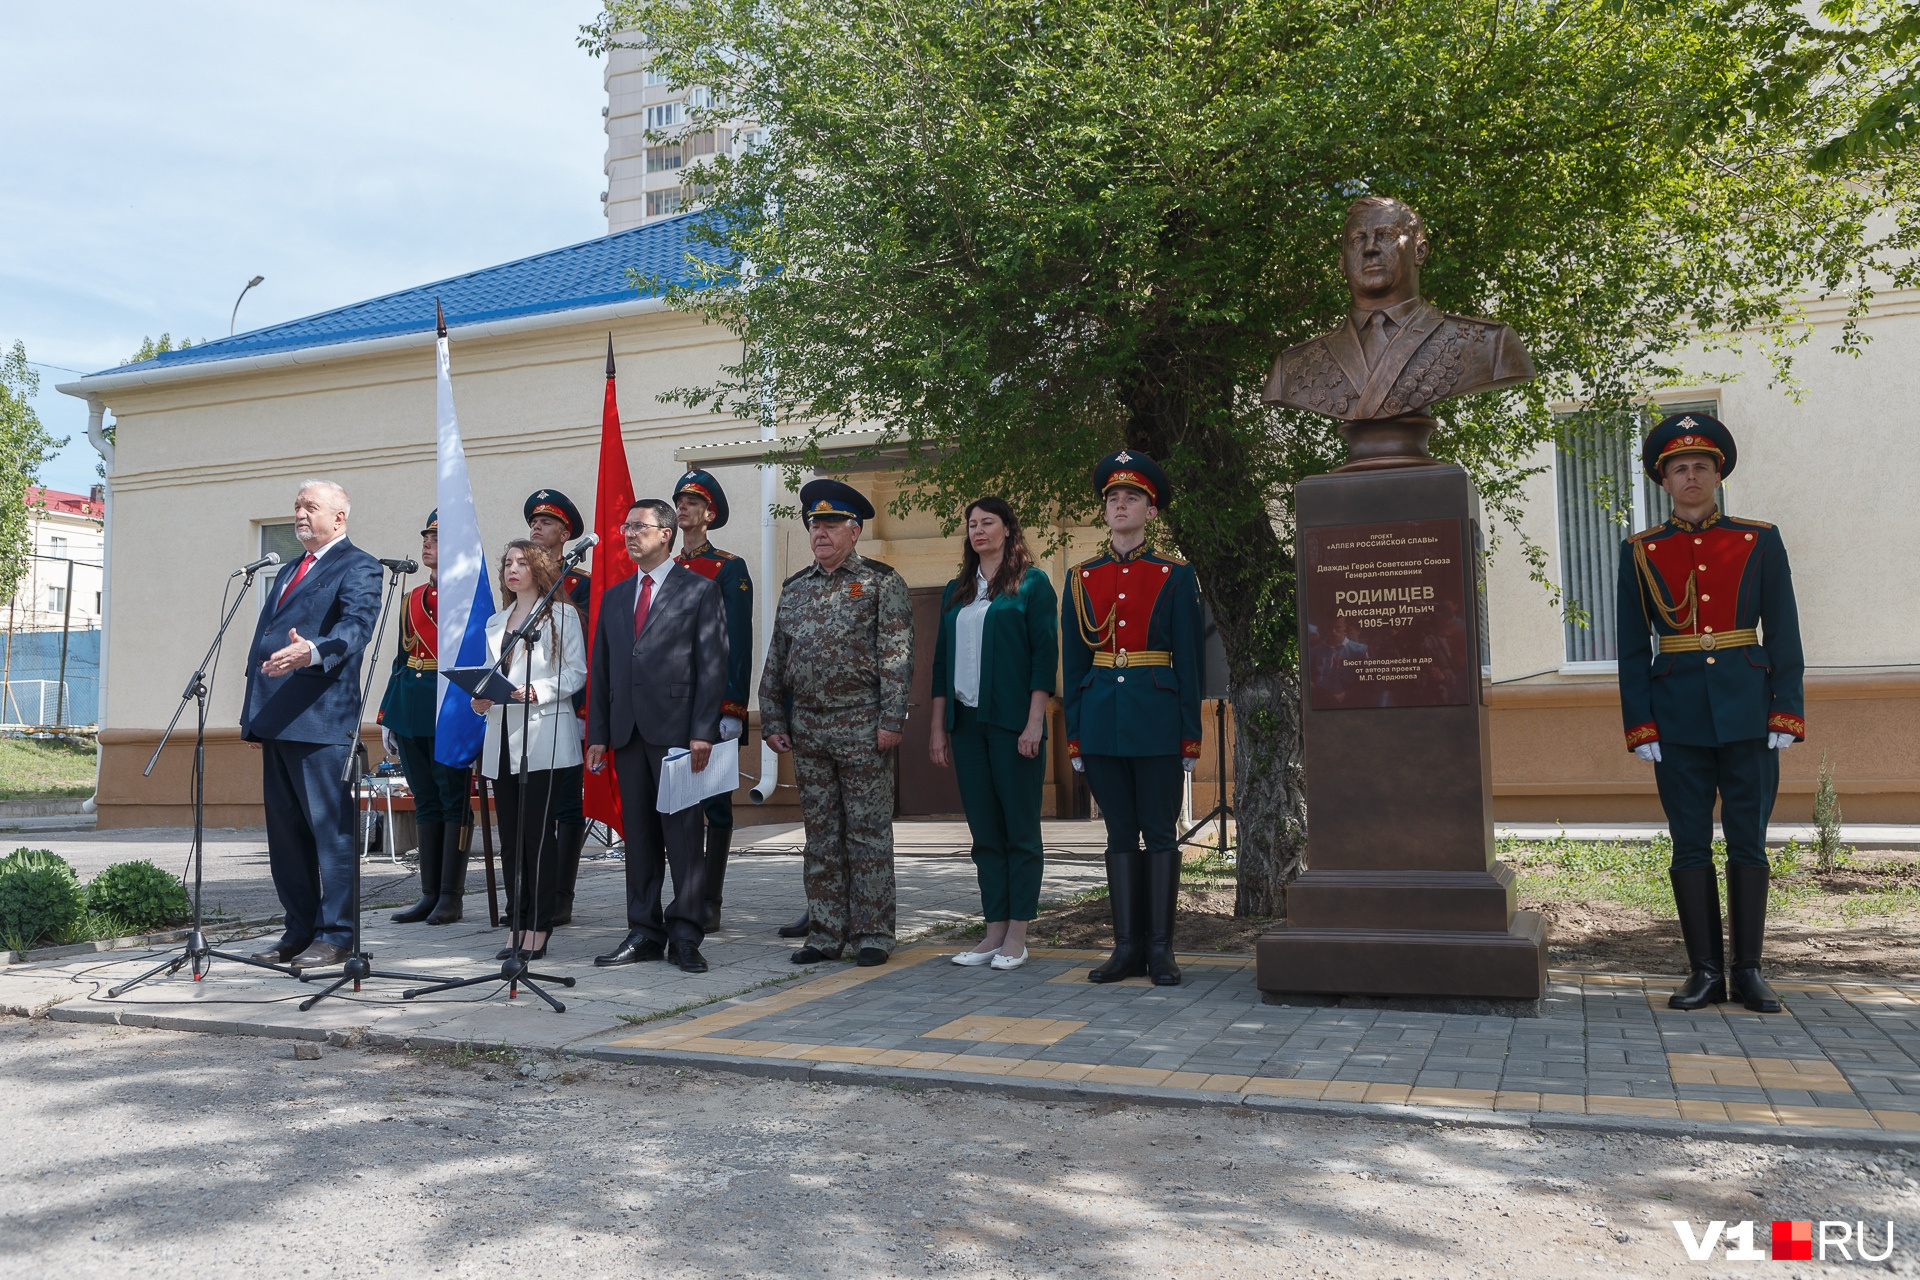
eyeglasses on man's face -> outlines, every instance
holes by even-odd
[[[652,523],[642,523],[628,522],[621,526],[622,532],[629,535],[633,535],[645,530],[665,530],[668,526]]]

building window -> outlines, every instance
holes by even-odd
[[[666,190],[647,192],[646,212],[649,217],[674,214],[680,211],[682,202],[680,189],[675,188]]]
[[[49,541],[50,555],[56,558],[65,558],[67,555],[68,539],[61,535],[51,535]]]
[[[282,565],[298,562],[305,554],[305,548],[299,541],[291,521],[274,523],[262,523],[259,527],[259,555],[270,553],[278,554]],[[258,597],[263,608],[271,593],[269,588],[278,570],[270,568],[261,572],[255,581],[261,584]]]
[[[1571,669],[1611,667],[1617,659],[1615,611],[1621,542],[1631,533],[1662,522],[1671,514],[1671,502],[1664,490],[1645,476],[1638,462],[1639,442],[1656,419],[1650,410],[1634,411],[1631,431],[1621,422],[1590,423],[1568,416],[1562,418],[1562,437],[1556,448],[1555,468],[1565,667]],[[1690,412],[1719,413],[1715,402],[1661,404],[1660,413]],[[1725,489],[1718,496],[1725,511]]]
[[[682,141],[689,158],[711,155],[716,152],[718,140],[716,130],[708,130],[688,135]]]
[[[695,86],[688,92],[688,106],[693,109],[706,109],[725,106],[724,95],[705,86]]]
[[[57,614],[64,613],[66,606],[66,590],[65,586],[51,585],[48,588],[48,611]]]
[[[646,172],[652,173],[679,169],[682,164],[683,152],[680,144],[649,147],[646,152]]]
[[[646,107],[646,127],[650,130],[676,127],[686,120],[684,104],[675,102]]]
[[[643,72],[643,86],[648,88],[664,86],[670,83],[669,77],[666,73],[649,68]]]

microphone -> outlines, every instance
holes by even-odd
[[[418,570],[418,562],[411,558],[379,558],[378,563],[392,572],[404,575],[412,574]]]
[[[596,533],[587,533],[577,542],[572,550],[563,557],[565,563],[574,564],[584,557],[600,540]]]
[[[281,564],[281,559],[277,553],[270,552],[265,555],[235,571],[231,576],[251,575],[263,568]]]

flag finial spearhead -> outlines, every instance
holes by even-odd
[[[436,315],[437,337],[442,338],[447,337],[447,328],[443,310],[440,301],[436,297]]]
[[[606,376],[610,381],[616,377],[613,347],[613,339],[611,331],[608,336],[606,367]]]

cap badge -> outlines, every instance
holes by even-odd
[[[1132,455],[1123,449],[1122,451],[1115,455],[1114,460],[1124,465],[1132,460]]]
[[[1696,421],[1690,415],[1681,419],[1676,425],[1688,429],[1692,429],[1698,425]]]

